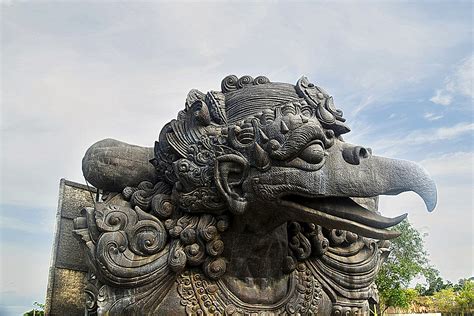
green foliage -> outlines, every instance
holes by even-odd
[[[430,296],[439,291],[445,289],[449,288],[453,286],[451,282],[443,280],[439,274],[439,271],[432,267],[428,267],[423,273],[427,283],[427,285],[419,284],[415,285],[417,290],[422,296]]]
[[[35,310],[31,310],[31,311],[24,313],[23,316],[45,316],[44,311]]]
[[[464,280],[461,290],[459,291],[457,296],[455,300],[457,305],[456,307],[459,312],[467,312],[471,313],[474,312],[474,281],[470,280]]]
[[[402,233],[400,237],[392,240],[391,253],[380,270],[376,280],[380,296],[381,309],[382,313],[389,307],[393,307],[410,311],[421,309],[425,312],[435,312],[465,314],[472,314],[474,310],[474,280],[462,279],[456,284],[443,280],[437,270],[430,265],[426,251],[424,250],[423,237],[406,219],[395,228]],[[415,289],[409,289],[409,284],[418,276],[423,276],[426,280],[426,285],[418,284]]]
[[[45,305],[37,302],[35,302],[32,304],[36,307],[34,309],[23,314],[23,316],[43,316],[45,315],[44,310]]]
[[[432,271],[428,261],[427,254],[423,246],[423,239],[420,233],[406,220],[403,221],[395,228],[403,234],[392,241],[391,252],[385,263],[380,270],[376,280],[381,300],[382,311],[386,310],[390,306],[394,307],[407,308],[411,303],[418,293],[416,290],[408,289],[409,283],[416,277]]]
[[[410,307],[410,306],[416,297],[417,298],[419,294],[416,290],[412,289],[395,288],[391,291],[390,291],[389,295],[386,299],[385,305],[388,306],[393,306],[402,308],[406,309]]]
[[[448,289],[443,289],[433,295],[433,302],[435,309],[439,311],[440,312],[451,312],[455,310],[455,306],[456,304],[455,300],[456,298],[456,294],[453,288],[446,288]]]
[[[452,284],[436,292],[431,296],[420,296],[414,300],[414,305],[418,307],[422,307],[424,311],[431,312],[439,312],[448,314],[467,315],[471,315],[474,311],[474,282],[466,279],[461,279],[458,284],[452,285]]]

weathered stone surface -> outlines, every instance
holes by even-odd
[[[83,159],[82,169],[85,176],[91,184],[104,190],[113,192],[122,190],[125,186],[129,185],[136,186],[142,181],[156,181],[157,179],[155,171],[149,160],[153,158],[153,148],[145,148],[128,144],[112,139],[105,139],[91,146],[86,153]]]
[[[66,218],[62,217],[60,224],[60,233],[57,250],[56,267],[61,268],[79,271],[88,271],[86,263],[86,258],[82,251],[82,246],[79,240],[73,236],[72,232],[74,229],[73,220]]]
[[[77,218],[80,214],[82,208],[93,205],[93,201],[96,197],[96,189],[93,187],[88,187],[84,185],[76,183],[66,180],[64,180],[64,189],[61,207],[61,217],[71,219]]]
[[[85,304],[84,285],[84,279],[86,275],[86,272],[77,271],[68,269],[54,268],[53,270],[55,282],[52,290],[54,294],[54,301],[47,313],[49,315],[56,315],[60,316],[67,315],[84,315]]]
[[[83,166],[85,177],[101,189],[108,192],[100,203],[86,209],[74,222],[76,234],[90,260],[87,287],[87,313],[103,315],[185,314],[192,315],[365,315],[378,300],[374,279],[380,266],[389,253],[387,240],[398,237],[398,233],[388,229],[403,220],[407,215],[390,218],[382,216],[377,210],[377,196],[413,191],[422,197],[429,211],[436,206],[436,186],[424,169],[415,163],[374,156],[370,149],[346,143],[340,136],[350,131],[340,110],[336,109],[332,96],[303,77],[295,85],[270,82],[266,77],[228,76],[221,82],[221,91],[201,92],[195,89],[189,92],[183,111],[162,129],[149,165],[150,150],[108,139],[94,144],[85,155]]]
[[[48,287],[46,299],[46,314],[51,315],[84,315],[85,305],[85,278],[88,271],[88,267],[86,263],[86,257],[82,249],[81,242],[73,236],[73,218],[79,217],[82,208],[94,205],[93,200],[93,195],[95,195],[95,188],[88,188],[87,186],[62,179],[60,183],[55,237],[53,247],[51,264],[49,274]]]

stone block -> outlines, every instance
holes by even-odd
[[[60,180],[58,207],[56,217],[56,228],[52,252],[51,266],[50,267],[45,309],[47,315],[84,315],[85,307],[84,284],[84,279],[87,273],[87,268],[85,260],[85,256],[80,243],[73,235],[73,219],[79,216],[82,208],[93,206],[96,190],[95,188],[62,179]]]

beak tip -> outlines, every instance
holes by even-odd
[[[435,201],[431,203],[427,203],[426,205],[427,209],[428,212],[432,212],[435,208],[437,203],[436,202],[437,201]]]
[[[437,204],[437,192],[436,187],[432,192],[432,193],[430,198],[425,200],[425,204],[428,212],[432,212],[435,208]]]
[[[425,187],[419,194],[421,196],[425,203],[428,212],[432,212],[435,208],[437,204],[437,187],[433,180],[430,177],[429,180]]]

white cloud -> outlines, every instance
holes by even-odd
[[[428,112],[429,113],[425,113],[423,117],[427,120],[429,121],[433,121],[438,120],[444,117],[442,116],[444,115],[438,115],[434,113]]]
[[[374,97],[373,95],[369,95],[365,97],[364,98],[360,103],[359,101],[359,103],[352,112],[351,114],[353,117],[357,115],[358,113],[362,111],[369,106],[375,102]]]
[[[464,59],[457,65],[455,70],[453,74],[449,75],[445,80],[445,85],[442,89],[437,89],[435,95],[429,100],[434,103],[446,106],[452,104],[453,98],[457,95],[473,98],[473,69],[474,55],[472,55]]]
[[[428,133],[420,133],[416,136],[412,134],[415,143],[434,142],[440,140],[447,140],[452,139],[461,135],[474,131],[474,123],[460,123],[456,125],[451,127],[442,127],[437,129],[432,132],[435,132],[431,135]]]
[[[379,139],[374,141],[367,141],[368,145],[373,148],[379,153],[389,156],[397,155],[403,152],[408,151],[412,148],[420,145],[424,146],[438,142],[451,140],[468,134],[472,134],[474,130],[474,123],[468,122],[462,122],[453,126],[449,126],[427,129],[420,129],[407,133],[404,132],[390,135],[384,135],[383,139]]]
[[[444,90],[442,89],[438,89],[435,94],[431,99],[430,97],[430,101],[437,104],[446,106],[451,104],[452,100],[453,97]]]
[[[446,90],[453,93],[458,93],[465,96],[473,98],[473,72],[474,54],[464,60],[457,69],[453,77],[448,79],[446,86]]]
[[[470,190],[474,190],[473,184],[474,178],[474,152],[456,152],[452,153],[448,153],[435,158],[426,159],[419,162],[430,172],[430,174],[435,178],[443,185],[448,185],[455,188],[458,183],[466,187],[467,190],[471,184]],[[474,194],[469,194],[466,198],[470,198],[472,203],[474,198]]]

